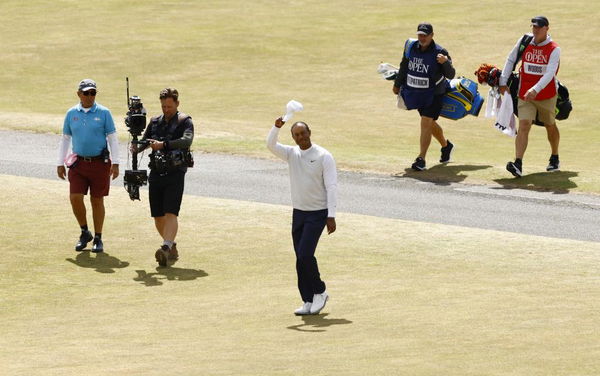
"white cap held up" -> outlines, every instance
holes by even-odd
[[[295,112],[301,111],[303,110],[303,106],[300,102],[293,100],[291,100],[287,103],[286,108],[286,113],[282,118],[283,121],[286,122],[292,118]]]

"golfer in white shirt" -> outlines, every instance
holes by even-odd
[[[267,140],[267,147],[275,155],[288,162],[290,176],[293,211],[292,232],[293,241],[296,257],[296,267],[298,279],[298,286],[304,305],[295,311],[296,315],[318,314],[324,307],[328,299],[325,283],[321,280],[315,253],[316,247],[322,232],[326,225],[329,235],[336,230],[337,175],[335,162],[331,154],[325,149],[310,142],[311,131],[307,123],[299,122],[294,123],[291,128],[292,137],[298,146],[283,145],[277,142],[280,128],[286,123],[279,117],[270,131]]]

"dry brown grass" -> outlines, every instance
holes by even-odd
[[[145,192],[142,202],[130,202],[124,190],[115,186],[107,202],[108,217],[104,232],[106,255],[76,254],[72,249],[78,229],[69,208],[66,183],[0,175],[3,190],[0,196],[1,259],[0,363],[6,375],[136,375],[171,374],[194,375],[387,375],[597,375],[600,371],[598,303],[600,296],[600,244],[450,226],[402,221],[340,213],[337,233],[323,237],[317,251],[322,272],[332,298],[321,316],[298,318],[290,313],[299,305],[290,236],[290,211],[288,207],[188,196],[184,198],[178,242],[182,259],[169,269],[157,269],[152,252],[160,243],[149,217]]]

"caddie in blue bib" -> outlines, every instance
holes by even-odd
[[[445,78],[440,69],[440,65],[436,58],[438,54],[442,52],[443,48],[435,43],[424,51],[422,51],[417,40],[410,39],[405,42],[405,55],[408,61],[405,85],[403,85],[400,93],[408,110],[413,109],[423,108],[431,106],[435,92],[436,86],[443,82]]]

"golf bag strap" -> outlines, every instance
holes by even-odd
[[[419,40],[416,39],[410,38],[406,40],[405,45],[404,52],[404,56],[407,60],[409,57],[410,51],[414,44]]]
[[[513,66],[512,71],[514,72],[518,63],[520,60],[524,51],[533,39],[533,36],[525,33],[521,39],[517,53],[516,59]]]

